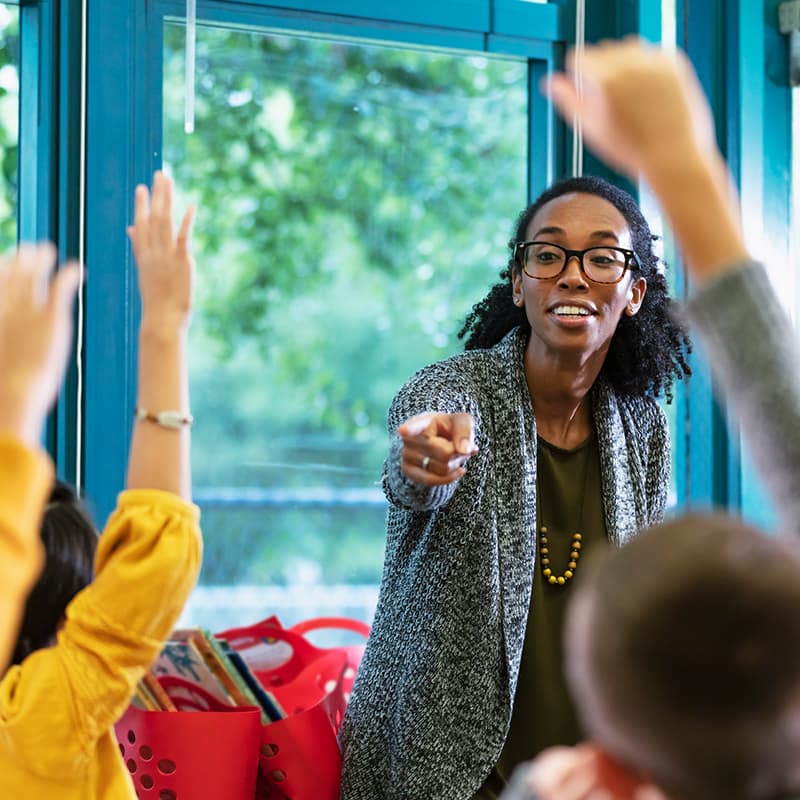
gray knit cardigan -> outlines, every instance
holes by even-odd
[[[386,553],[380,594],[371,634],[342,728],[343,769],[342,800],[468,800],[477,790],[497,760],[506,737],[517,680],[534,574],[536,511],[536,424],[523,366],[525,334],[517,328],[491,349],[466,352],[422,369],[401,388],[389,410],[390,451],[384,467],[383,486],[389,501]],[[607,533],[612,542],[621,546],[642,528],[663,518],[670,471],[670,446],[665,414],[651,397],[618,397],[603,378],[597,380],[591,398],[602,471],[602,491]],[[410,481],[401,472],[402,442],[395,432],[400,423],[416,413],[430,410],[444,413],[467,412],[473,415],[478,453],[469,460],[465,476],[455,484],[430,488]]]

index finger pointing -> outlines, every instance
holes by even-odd
[[[403,422],[397,429],[398,433],[402,436],[415,436],[423,433],[428,428],[435,416],[435,412],[425,412],[411,417]]]

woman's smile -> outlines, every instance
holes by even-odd
[[[548,314],[552,316],[556,323],[564,327],[571,329],[588,327],[594,323],[597,314],[597,310],[592,304],[582,301],[566,300],[552,305],[548,310]]]

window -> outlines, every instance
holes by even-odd
[[[507,256],[506,241],[527,196],[528,60],[200,26],[197,37],[195,133],[184,133],[184,26],[167,22],[164,33],[164,164],[199,210],[195,231],[198,283],[190,346],[195,500],[202,506],[206,553],[200,586],[190,602],[190,622],[218,629],[276,612],[285,624],[314,615],[345,615],[371,619],[380,579],[385,539],[385,501],[378,481],[388,442],[384,418],[393,394],[417,368],[464,348],[456,336],[461,320],[497,278]]]

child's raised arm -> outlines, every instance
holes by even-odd
[[[77,265],[67,265],[50,280],[57,253],[51,245],[23,245],[16,254],[0,266],[0,425],[0,594],[0,675],[4,671],[15,639],[25,599],[41,568],[42,550],[39,535],[40,518],[53,478],[52,464],[39,447],[45,417],[55,399],[67,363],[72,335],[71,311],[79,276]]]
[[[145,185],[136,189],[134,223],[128,230],[137,262],[142,311],[139,339],[139,358],[137,415],[132,438],[127,483],[129,489],[145,488],[169,491],[189,500],[191,495],[189,454],[190,450],[189,428],[191,424],[186,363],[186,342],[191,305],[193,262],[188,248],[193,209],[187,211],[176,237],[173,230],[172,211],[172,181],[162,173],[156,172],[151,198]]]
[[[75,797],[129,797],[133,792],[112,728],[129,704],[139,680],[160,651],[178,619],[199,572],[202,549],[198,510],[190,501],[189,437],[190,425],[187,384],[186,347],[193,267],[187,244],[192,213],[188,212],[176,235],[172,220],[172,182],[157,172],[151,195],[144,186],[137,189],[133,224],[129,230],[136,257],[142,301],[139,360],[138,415],[133,427],[127,486],[97,543],[94,580],[68,603],[55,645],[38,649],[8,671],[0,685],[0,738],[9,745],[0,748],[0,796],[22,796],[18,787],[26,787],[25,796],[61,795],[74,786]],[[48,730],[48,741],[58,741],[58,747],[44,747],[41,731]]]

